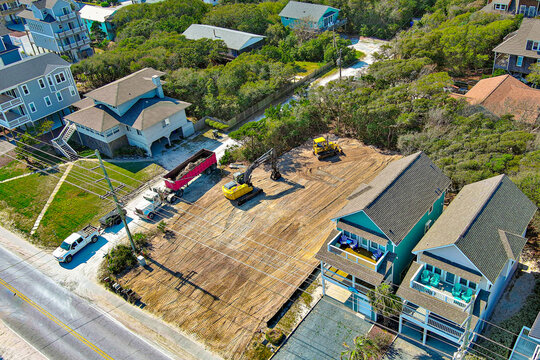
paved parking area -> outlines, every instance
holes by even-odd
[[[330,359],[339,359],[341,352],[345,350],[343,343],[352,344],[353,339],[357,336],[367,334],[372,325],[362,317],[354,312],[338,301],[326,296],[324,296],[306,317],[287,341],[274,356],[273,360],[280,360],[315,359],[319,360]]]

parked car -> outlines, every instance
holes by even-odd
[[[114,209],[99,219],[100,225],[101,223],[102,228],[107,228],[111,226],[120,224],[122,221],[120,214],[117,209]],[[126,215],[126,211],[122,209],[124,217]]]
[[[68,236],[62,243],[53,253],[53,255],[59,262],[63,262],[67,263],[71,262],[74,255],[91,242],[92,243],[96,243],[99,237],[99,230],[95,226],[89,225],[81,230]]]

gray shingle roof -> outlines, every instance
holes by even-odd
[[[479,284],[482,278],[481,274],[474,270],[466,268],[457,263],[453,263],[446,259],[442,259],[426,251],[419,256],[421,261],[432,265],[438,268],[452,273],[460,277],[471,281],[477,284]]]
[[[40,19],[35,17],[33,12],[29,10],[23,10],[18,13],[17,12],[17,16],[23,18],[36,21],[52,23],[56,20],[49,14],[46,15],[44,19]]]
[[[52,7],[59,1],[57,0],[21,0],[19,1],[23,4],[29,5],[31,4],[35,6],[39,9],[52,9]]]
[[[280,13],[279,16],[291,18],[296,19],[300,19],[314,21],[318,21],[325,13],[328,9],[339,11],[338,9],[328,6],[324,5],[307,3],[294,1],[290,1],[283,9]]]
[[[185,109],[192,104],[167,97],[163,98],[156,97],[149,99],[141,99],[128,110],[123,116],[119,116],[115,113],[109,110],[106,106],[100,105],[91,106],[80,110],[65,116],[66,119],[85,126],[100,132],[105,131],[121,123],[129,126],[135,129],[144,130]]]
[[[152,75],[162,76],[166,73],[150,68],[144,68],[134,73],[85,94],[85,96],[93,99],[116,107],[150,91],[156,89],[156,85],[152,81]]]
[[[398,245],[413,227],[430,208],[434,202],[450,184],[450,180],[423,152],[419,152],[392,162],[375,177],[368,185],[362,184],[351,195],[348,202],[333,218],[337,219],[363,210],[394,244]]]
[[[528,18],[524,18],[519,29],[508,37],[506,40],[493,49],[494,52],[522,56],[539,59],[540,55],[537,51],[530,50],[526,50],[527,40],[540,41],[540,19]]]
[[[536,210],[535,206],[506,175],[500,175],[465,186],[417,245],[413,252],[422,251],[455,244],[461,251],[480,271],[489,280],[494,283],[508,260],[517,259],[526,241],[521,235],[526,229]],[[489,248],[489,254],[485,253]]]
[[[225,42],[228,49],[240,50],[246,47],[263,40],[265,36],[234,30],[209,25],[197,24],[192,24],[189,28],[185,30],[183,34],[187,39],[196,40],[202,39],[221,40]]]
[[[9,34],[11,32],[1,21],[0,23],[0,36],[3,36]]]
[[[0,90],[12,87],[26,82],[30,80],[47,74],[59,67],[68,67],[71,65],[53,52],[29,57],[22,60],[6,66],[0,69]]]

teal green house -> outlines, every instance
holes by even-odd
[[[315,257],[321,261],[321,272],[324,294],[329,283],[345,289],[351,294],[346,303],[355,310],[375,320],[377,315],[372,311],[367,294],[372,289],[384,282],[399,285],[414,257],[412,250],[432,225],[442,213],[445,195],[451,181],[422,151],[389,163],[369,184],[362,184],[350,194],[344,207],[334,216],[335,227]]]
[[[119,7],[102,7],[100,6],[84,5],[79,12],[81,18],[85,24],[89,32],[92,33],[91,28],[93,23],[97,22],[104,33],[105,33],[108,40],[114,40],[115,36],[115,32],[112,23],[108,21],[111,16],[117,11]]]
[[[330,30],[335,27],[343,24],[344,22],[338,20],[339,12],[341,10],[328,6],[324,5],[307,3],[295,1],[290,1],[279,14],[283,25],[292,28],[300,26],[306,26],[316,31],[323,31]]]

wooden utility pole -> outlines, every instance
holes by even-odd
[[[118,200],[113,186],[111,182],[98,150],[96,150],[95,153],[98,159],[106,180],[111,190],[111,193],[117,208],[117,210],[126,230],[127,235],[129,239],[132,249],[135,255],[138,254],[130,231],[126,220],[124,211],[121,205]]]

